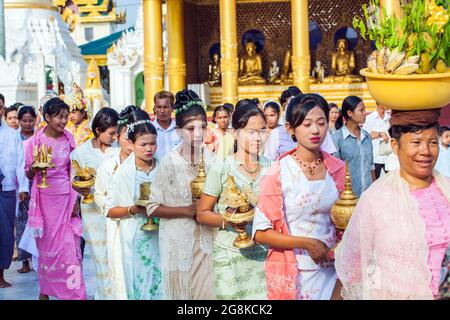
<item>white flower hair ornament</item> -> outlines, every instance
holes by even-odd
[[[134,132],[136,126],[141,125],[139,124],[144,124],[148,123],[151,124],[151,121],[147,119],[145,120],[141,120],[131,123],[127,125],[127,140],[130,132]]]

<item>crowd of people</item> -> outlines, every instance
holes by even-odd
[[[82,95],[64,99],[54,96],[45,97],[38,109],[18,103],[5,108],[5,98],[0,96],[0,288],[11,287],[3,272],[11,266],[16,245],[17,260],[22,262],[19,274],[36,270],[39,282],[40,299],[87,299],[83,270],[84,248],[89,246],[96,272],[95,300],[204,299],[435,299],[448,298],[450,243],[450,128],[438,124],[439,110],[417,111],[390,111],[380,105],[368,116],[363,100],[355,96],[346,97],[340,106],[327,102],[320,94],[304,93],[292,85],[281,94],[280,100],[260,103],[258,99],[242,99],[236,105],[226,104],[215,107],[210,120],[203,102],[195,92],[187,89],[173,94],[163,90],[154,96],[153,116],[135,106],[126,106],[120,113],[110,108],[102,108],[90,119],[86,101]],[[224,214],[238,210],[229,205],[230,180],[255,211],[254,220],[244,228],[256,244],[247,248],[238,248],[233,244],[241,227],[226,220]],[[329,212],[345,186],[346,161],[350,170],[352,190],[360,198],[340,243]],[[48,147],[54,167],[46,171],[47,188],[39,187],[44,174],[35,167],[36,151]],[[91,188],[73,187],[77,167],[95,169],[95,185]],[[202,169],[206,171],[206,179],[201,197],[193,197],[191,185]],[[151,186],[145,206],[136,204],[145,185]],[[146,231],[141,227],[150,221],[158,226],[158,230]],[[94,202],[83,201],[94,194]]]

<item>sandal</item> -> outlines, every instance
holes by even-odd
[[[31,271],[30,267],[28,267],[30,266],[26,267],[25,266],[17,270],[18,273],[27,273]]]

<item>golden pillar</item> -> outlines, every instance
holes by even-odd
[[[143,0],[144,24],[144,79],[145,101],[145,108],[147,112],[152,112],[153,108],[154,95],[159,91],[163,90],[164,71],[162,37],[162,23],[161,0]]]
[[[291,0],[292,30],[292,66],[293,70],[294,84],[300,88],[302,92],[306,93],[310,91],[310,68],[311,60],[310,62],[309,37],[308,12],[308,0]]]
[[[220,32],[221,54],[222,89],[222,103],[232,103],[234,106],[238,100],[238,66],[237,43],[236,18],[236,0],[220,0]]]
[[[171,92],[175,93],[185,88],[186,86],[186,67],[185,60],[184,37],[183,26],[184,22],[183,15],[183,0],[166,0],[167,10],[167,24],[168,46],[168,72],[169,88]]]

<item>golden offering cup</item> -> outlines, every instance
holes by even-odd
[[[252,222],[255,214],[255,209],[251,205],[247,204],[241,206],[237,208],[228,208],[224,214],[223,217],[225,221],[231,224],[234,229],[238,232],[238,235],[234,241],[233,244],[234,247],[241,249],[252,247],[255,243],[249,236],[246,231],[246,227],[248,223]]]
[[[96,176],[92,175],[89,177],[85,177],[75,176],[73,180],[72,181],[72,185],[77,188],[84,189],[91,188],[94,186],[95,182],[95,177]],[[90,192],[88,195],[83,197],[82,203],[85,204],[89,204],[93,202],[94,200],[94,195]]]
[[[50,187],[47,183],[47,172],[49,168],[54,168],[55,164],[51,162],[52,158],[52,148],[43,144],[39,147],[34,145],[33,151],[33,155],[34,161],[32,165],[32,168],[39,171],[41,174],[41,183],[36,186],[39,188],[44,189]]]
[[[151,183],[149,182],[144,182],[140,184],[140,194],[139,198],[136,202],[135,204],[140,207],[144,207],[144,209],[149,202],[149,198],[151,193]],[[144,231],[154,231],[159,229],[159,225],[155,224],[152,217],[148,217],[147,223],[141,226],[141,230]]]

